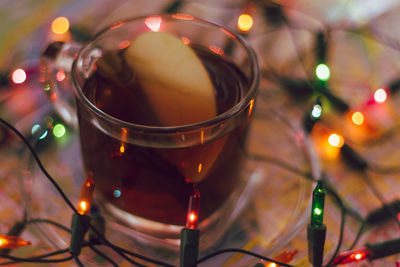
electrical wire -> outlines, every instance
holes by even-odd
[[[364,173],[363,171],[363,176],[364,180],[369,188],[375,196],[381,203],[381,204],[383,207],[387,207],[383,196],[375,186],[370,178],[369,174],[365,171]],[[400,221],[398,218],[396,213],[392,211],[392,209],[388,207],[388,210],[398,225],[399,227],[400,225]]]
[[[353,242],[349,248],[348,250],[353,250],[357,243],[359,239],[365,231],[366,223],[365,219],[361,224],[357,234]]]
[[[81,262],[78,256],[79,255],[74,255],[73,257],[76,263],[79,267],[84,267],[83,263]]]
[[[109,257],[106,254],[99,250],[94,246],[93,245],[89,245],[89,248],[111,264],[116,267],[119,265]]]
[[[0,122],[6,126],[16,134],[25,144],[28,148],[42,172],[46,177],[53,185],[67,204],[74,212],[74,213],[79,214],[74,206],[51,175],[47,171],[43,165],[39,157],[34,149],[29,142],[16,128],[6,121],[0,117]],[[113,244],[106,238],[94,227],[89,223],[89,227],[104,243],[129,262],[137,266],[145,266],[126,256],[121,249]],[[153,260],[144,256],[132,253],[137,257],[142,259],[146,261],[153,262]]]
[[[224,249],[218,250],[207,255],[198,260],[197,264],[198,263],[201,263],[209,259],[221,254],[228,253],[239,253],[249,255],[263,260],[277,264],[281,266],[290,267],[295,267],[292,265],[281,262],[275,260],[256,253],[249,251],[237,248],[226,248],[228,249]]]
[[[328,267],[332,264],[332,263],[338,254],[343,241],[343,237],[345,221],[345,216],[346,214],[343,203],[339,195],[334,191],[327,191],[329,195],[331,195],[338,203],[341,208],[341,220],[339,234],[338,242],[335,250],[331,258],[326,265],[323,266]]]

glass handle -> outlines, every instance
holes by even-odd
[[[40,80],[43,84],[43,88],[49,98],[53,103],[55,109],[58,113],[65,121],[69,125],[77,130],[78,124],[74,104],[72,83],[70,79],[72,66],[75,59],[82,45],[78,43],[71,43],[55,42],[48,45],[48,46],[42,53],[40,57]]]

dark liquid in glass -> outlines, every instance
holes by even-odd
[[[202,168],[207,170],[206,174],[197,185],[201,196],[200,213],[200,220],[205,219],[224,203],[237,185],[239,178],[239,172],[243,155],[241,144],[244,140],[248,121],[247,112],[235,119],[236,126],[219,138],[201,144],[199,139],[198,145],[171,149],[137,145],[123,142],[102,132],[80,114],[83,110],[78,106],[78,112],[83,158],[86,169],[94,175],[96,193],[120,209],[141,217],[165,223],[185,225],[189,196],[193,189],[193,184],[184,176],[190,173],[200,173]],[[154,111],[150,110],[140,86],[133,78],[128,82],[121,82],[123,75],[119,77],[110,77],[106,75],[99,69],[85,82],[84,92],[91,102],[104,112],[111,116],[127,122],[150,126],[161,126]],[[195,50],[208,71],[216,91],[217,109],[218,114],[223,113],[239,102],[247,85],[246,78],[236,66],[216,55],[202,50]]]

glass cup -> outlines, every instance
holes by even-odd
[[[95,201],[109,222],[113,222],[115,229],[161,244],[160,241],[176,246],[180,231],[185,224],[189,198],[195,187],[200,193],[199,229],[202,233],[200,248],[214,244],[248,201],[255,184],[257,171],[244,166],[246,137],[253,111],[259,79],[259,66],[254,52],[241,37],[218,25],[187,15],[177,15],[146,16],[115,23],[96,35],[84,45],[73,43],[52,43],[42,54],[41,71],[46,90],[63,118],[79,129],[82,158],[86,172],[92,175],[95,182]],[[213,84],[217,103],[217,115],[207,120],[183,125],[169,126],[130,122],[131,115],[141,118],[149,115],[141,111],[142,102],[124,92],[127,87],[135,89],[131,82],[135,75],[126,64],[126,49],[136,37],[148,31],[167,32],[179,38],[187,45],[194,49],[206,68]],[[69,91],[60,87],[55,75],[61,68],[72,78],[75,107],[71,109]],[[155,117],[150,114],[150,120]]]

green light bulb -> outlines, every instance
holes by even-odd
[[[55,137],[60,138],[65,135],[66,131],[65,126],[61,124],[56,124],[58,125],[55,125],[53,129],[53,133]]]
[[[315,226],[319,226],[323,225],[324,202],[325,196],[325,190],[324,188],[321,180],[318,180],[317,184],[313,192],[312,206],[311,219],[311,225]]]
[[[329,67],[325,64],[319,64],[316,68],[315,73],[318,79],[325,81],[329,80],[330,76],[330,71]]]

